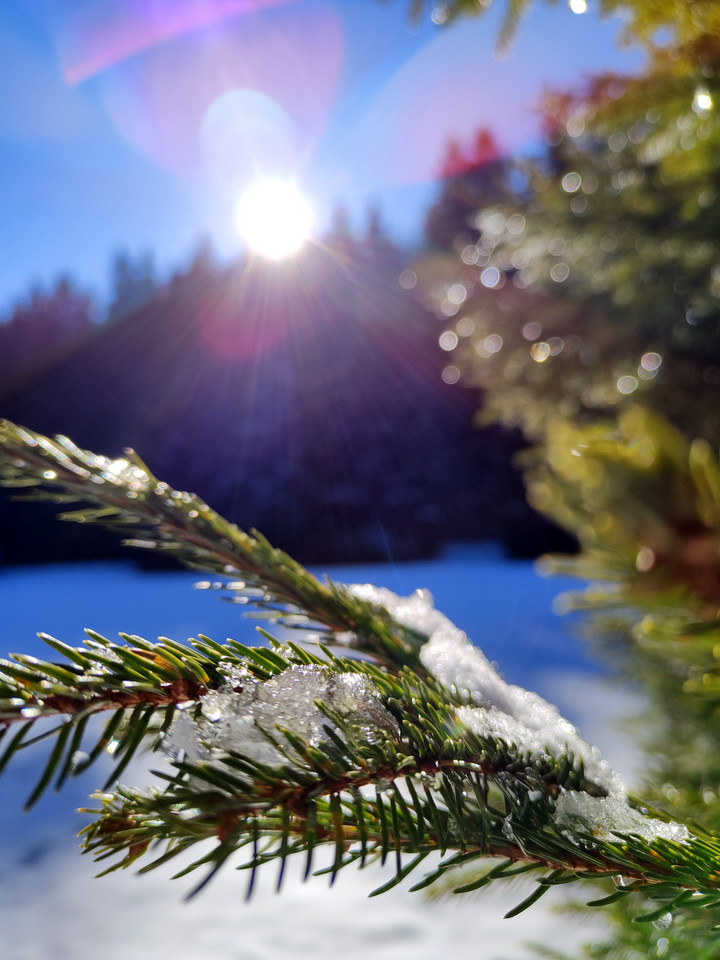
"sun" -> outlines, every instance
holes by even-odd
[[[239,234],[253,251],[273,260],[278,260],[291,256],[299,251],[309,237],[312,229],[314,217],[312,208],[307,200],[300,192],[294,183],[284,180],[264,179],[255,182],[242,193],[237,204],[235,224]]]

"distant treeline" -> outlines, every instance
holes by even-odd
[[[0,325],[0,414],[42,432],[67,434],[82,446],[114,456],[128,446],[136,448],[156,474],[178,488],[192,490],[242,527],[255,527],[306,562],[412,558],[432,554],[444,541],[462,538],[501,538],[513,551],[530,556],[554,544],[555,534],[530,513],[510,461],[519,439],[497,428],[479,431],[473,424],[479,397],[442,381],[443,355],[438,346],[439,321],[397,279],[407,264],[378,231],[359,244],[340,231],[321,247],[311,247],[294,260],[277,263],[250,259],[221,270],[206,251],[164,285],[152,281],[148,268],[138,276],[127,266],[123,291],[121,269],[114,307],[104,323],[93,322],[93,304],[64,280],[50,295],[36,295]],[[121,551],[114,539],[86,528],[54,523],[45,504],[12,505],[4,493],[0,502],[0,561],[13,563],[115,556]]]

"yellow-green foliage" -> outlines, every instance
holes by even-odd
[[[720,618],[720,465],[708,443],[699,439],[689,444],[665,419],[636,405],[627,407],[616,420],[581,426],[558,420],[549,422],[544,443],[525,454],[529,499],[536,508],[576,535],[581,549],[577,556],[544,558],[542,565],[546,571],[570,573],[592,581],[584,591],[562,597],[564,607],[602,612],[621,609],[637,642],[691,665],[683,670],[686,691],[714,696],[720,695]]]

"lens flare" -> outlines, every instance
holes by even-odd
[[[289,115],[276,100],[258,91],[243,89],[227,91],[217,98],[205,113],[200,131],[200,145],[205,169],[224,196],[237,194],[240,189],[257,180],[259,176],[276,179],[289,179],[298,167],[300,156],[300,138]]]
[[[156,0],[150,5],[141,0],[106,0],[101,4],[81,4],[66,12],[59,42],[60,56],[66,83],[76,85],[115,64],[175,38],[202,28],[210,28],[228,20],[292,2],[292,0],[209,0],[203,3],[180,3],[175,0]]]
[[[314,218],[311,206],[294,184],[288,181],[265,179],[256,182],[246,189],[241,196],[236,211],[236,228],[251,250],[273,260],[278,260],[291,256],[299,251],[310,236]]]

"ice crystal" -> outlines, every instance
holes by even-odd
[[[631,834],[639,836],[649,842],[659,838],[677,842],[686,842],[691,836],[684,825],[645,816],[631,807],[622,797],[594,797],[584,792],[572,791],[565,791],[558,797],[554,819],[559,826],[571,828],[566,833],[572,837],[575,832],[589,833],[600,840],[614,840],[617,834]]]
[[[194,717],[184,713],[174,720],[163,743],[163,748],[174,758],[196,763],[216,760],[231,752],[236,752],[251,760],[271,765],[297,761],[298,757],[283,734],[283,728],[313,746],[328,739],[327,727],[342,736],[336,726],[318,706],[318,701],[344,721],[360,728],[366,740],[373,740],[384,734],[398,736],[398,728],[394,719],[381,702],[371,682],[361,675],[352,673],[340,674],[320,666],[292,666],[268,681],[261,681],[236,668],[226,670],[227,682],[204,696],[200,703],[200,713]]]

